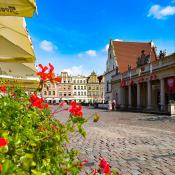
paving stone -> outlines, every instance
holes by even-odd
[[[76,133],[71,136],[72,143],[69,148],[81,149],[79,150],[83,153],[80,156],[80,160],[87,159],[91,162],[95,162],[98,166],[98,160],[103,157],[111,163],[112,168],[117,168],[121,174],[126,175],[139,175],[137,174],[146,175],[175,175],[175,120],[170,120],[169,116],[160,116],[149,114],[134,113],[124,112],[108,112],[103,110],[93,109],[89,109],[85,107],[84,110],[84,117],[87,117],[97,112],[101,116],[99,122],[95,123],[91,121],[86,124],[85,128],[87,132],[87,136],[86,141],[80,136]],[[67,113],[64,110],[63,114],[58,116],[60,121],[65,121]],[[91,169],[81,173],[81,175],[88,174]],[[162,123],[162,117],[164,118]]]

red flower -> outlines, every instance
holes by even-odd
[[[70,112],[72,116],[76,116],[81,117],[83,116],[82,107],[81,105],[78,105],[75,101],[70,103],[71,108],[69,109],[69,113]]]
[[[6,86],[1,86],[0,89],[1,92],[6,93],[7,91],[6,87],[7,88]]]
[[[32,94],[30,98],[31,104],[32,102],[31,106],[36,107],[41,109],[46,108],[48,108],[48,104],[44,104],[44,99],[42,98],[37,97],[37,95],[36,94]]]
[[[110,167],[109,163],[106,163],[108,162],[104,159],[101,159],[100,161],[99,168],[100,166],[100,171],[103,173],[105,173],[105,175],[110,175]]]
[[[0,138],[0,147],[5,147],[8,143],[7,139],[3,138]]]
[[[49,68],[46,66],[41,65],[43,64],[39,64],[39,66],[41,69],[41,71],[37,73],[38,77],[39,75],[43,81],[49,80],[50,81],[53,83],[54,82],[61,82],[61,78],[59,77],[55,77],[55,73],[53,72],[54,70],[54,66],[53,65],[49,63]]]
[[[48,69],[47,65],[46,67],[45,65],[44,68],[42,64],[37,65],[41,68],[41,71],[37,73],[38,77],[39,75],[44,82],[48,77],[46,72]]]
[[[0,163],[0,172],[2,172],[2,165]]]

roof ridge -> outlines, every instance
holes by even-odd
[[[112,40],[112,42],[117,42],[130,43],[136,43],[140,44],[139,43],[149,44],[153,41],[146,42],[134,41],[122,41],[124,40],[118,41]]]

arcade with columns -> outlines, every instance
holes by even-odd
[[[112,100],[115,100],[118,108],[125,109],[134,109],[142,111],[157,111],[168,112],[168,103],[175,101],[175,52],[174,54],[161,58],[153,62],[142,65],[132,69],[132,68],[128,67],[128,71],[114,75],[112,78]]]

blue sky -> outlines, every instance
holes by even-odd
[[[27,24],[30,35],[31,35],[37,59],[37,63],[41,63],[45,65],[50,62],[54,64],[57,73],[66,70],[72,74],[88,74],[94,70],[99,74],[102,74],[105,70],[107,55],[106,48],[110,38],[128,41],[149,41],[153,40],[158,49],[167,49],[168,54],[169,53],[175,52],[175,0],[166,1],[156,0],[110,0],[59,0],[45,1],[37,0],[38,12],[39,15],[27,20]]]

